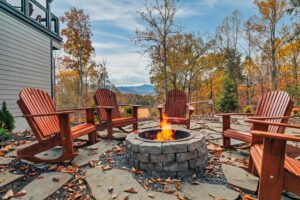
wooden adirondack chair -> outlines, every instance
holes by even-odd
[[[254,120],[248,119],[247,122],[253,123],[256,129],[260,129],[260,131],[255,130],[251,131],[253,138],[250,151],[249,164],[249,171],[260,177],[258,193],[258,200],[280,200],[282,191],[285,190],[300,196],[300,160],[297,160],[287,155],[288,146],[286,141],[300,142],[300,137],[290,135],[266,132],[270,126],[274,127],[274,126],[286,128],[287,127],[300,129],[300,126],[281,123],[268,122],[259,120]]]
[[[253,140],[250,132],[254,127],[252,126],[250,131],[245,131],[233,129],[230,127],[231,123],[230,117],[234,115],[252,115],[251,119],[265,120],[268,121],[282,123],[286,123],[288,120],[292,110],[293,103],[290,97],[287,92],[281,91],[274,91],[266,94],[259,100],[255,114],[226,113],[221,114],[223,123],[223,148],[229,148],[231,144],[230,143],[230,138],[231,138],[249,143]],[[284,127],[273,126],[269,126],[268,131],[276,133],[284,133],[285,129]]]
[[[187,103],[187,99],[186,95],[183,91],[175,89],[168,91],[165,104],[163,104],[156,107],[159,109],[160,115],[160,121],[162,121],[163,115],[164,113],[166,116],[166,118],[169,123],[174,124],[179,124],[186,125],[189,130],[190,126],[190,117],[195,109]]]
[[[98,89],[94,95],[94,99],[98,114],[100,123],[98,129],[107,129],[107,136],[106,136],[102,138],[109,139],[118,139],[122,140],[126,138],[115,138],[113,135],[113,127],[118,128],[122,131],[126,133],[129,133],[133,131],[131,131],[127,131],[122,128],[122,127],[133,124],[133,130],[137,130],[138,128],[138,111],[139,105],[119,104],[117,102],[116,95],[113,91],[106,89]],[[119,110],[119,106],[128,106],[132,106],[133,110],[133,112],[132,116],[128,117],[122,117]]]
[[[89,143],[92,144],[96,142],[96,127],[94,121],[94,108],[88,108],[58,111],[56,110],[52,99],[49,94],[41,90],[32,88],[28,88],[21,91],[19,95],[20,99],[17,102],[32,131],[35,135],[38,142],[30,146],[20,150],[17,153],[18,158],[38,163],[44,162],[51,163],[56,163],[71,159],[77,155],[74,149],[73,142],[76,139],[84,135],[88,134],[89,138]],[[76,110],[86,110],[87,123],[72,127],[70,126],[69,115]],[[58,158],[52,159],[41,159],[35,155],[57,146],[61,146],[63,151],[62,155]]]

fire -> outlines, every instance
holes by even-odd
[[[172,124],[168,123],[166,115],[164,113],[162,121],[160,125],[160,126],[162,130],[158,133],[156,135],[155,140],[161,141],[166,140],[174,140],[174,133],[172,132],[171,125]]]

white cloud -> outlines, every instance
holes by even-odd
[[[132,52],[128,51],[129,52],[115,53],[111,54],[107,54],[103,56],[97,56],[96,59],[98,61],[102,61],[104,56],[108,63],[108,70],[110,78],[113,84],[118,85],[133,85],[140,84],[149,83],[149,71],[147,67],[149,63],[149,59],[147,56],[143,56],[140,54],[136,52]]]
[[[120,0],[116,1],[108,0],[68,0],[60,1],[56,0],[58,1],[54,1],[52,5],[55,6],[55,10],[62,15],[65,10],[63,11],[59,8],[66,7],[66,5],[73,6],[84,9],[90,16],[91,21],[102,21],[111,23],[111,25],[127,30],[135,30],[138,28],[143,30],[143,26],[138,21],[138,15],[136,12],[141,5],[139,1],[132,1]]]
[[[119,44],[113,43],[107,43],[93,42],[92,44],[95,49],[112,49],[121,48],[124,46]]]

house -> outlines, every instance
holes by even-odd
[[[21,89],[28,87],[40,88],[48,92],[53,95],[53,89],[55,73],[53,62],[53,51],[58,50],[62,47],[62,39],[59,35],[59,21],[57,17],[51,13],[50,8],[52,0],[0,0],[0,103],[6,101],[9,109],[15,117],[16,123],[16,130],[23,130],[28,127],[26,121],[20,117],[22,114],[16,102],[18,99],[18,95]]]

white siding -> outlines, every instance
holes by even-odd
[[[50,93],[51,91],[51,52],[50,39],[36,30],[12,17],[0,11],[0,103],[6,101],[9,108],[15,117],[22,115],[16,102],[18,99],[18,95],[21,89],[28,87],[40,88]],[[26,128],[27,124],[19,118],[16,118],[17,124],[17,131]]]

